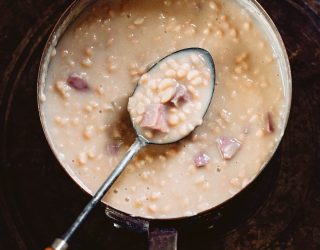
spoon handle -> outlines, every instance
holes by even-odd
[[[71,237],[92,210],[96,205],[100,201],[116,180],[123,171],[129,162],[139,151],[142,148],[147,144],[146,140],[141,137],[137,137],[135,141],[122,159],[110,175],[104,182],[96,193],[85,207],[65,234],[61,238],[57,238],[52,244],[51,248],[46,248],[46,250],[66,250],[68,247],[68,242]]]

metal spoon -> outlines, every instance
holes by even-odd
[[[123,158],[116,167],[110,175],[101,186],[96,193],[77,218],[65,234],[61,237],[56,239],[53,243],[51,247],[44,249],[47,250],[66,250],[68,247],[68,242],[72,236],[81,224],[86,218],[96,205],[104,196],[109,189],[123,171],[131,159],[145,146],[149,144],[170,144],[179,141],[189,135],[193,130],[188,133],[180,138],[170,141],[166,140],[165,143],[161,143],[147,139],[141,134],[141,130],[133,124],[136,135],[137,135],[135,141]],[[194,53],[201,54],[203,58],[204,58],[211,73],[210,82],[211,91],[211,95],[209,99],[206,104],[207,106],[203,112],[202,117],[205,115],[209,107],[214,92],[215,82],[215,67],[214,62],[209,52],[203,49],[199,48],[185,48],[187,49],[180,50],[170,54],[159,61],[149,68],[147,72],[150,72],[157,69],[158,65],[165,60],[169,59],[169,57],[182,56],[185,54],[189,54]],[[141,84],[139,80],[138,83],[132,95],[133,96]]]

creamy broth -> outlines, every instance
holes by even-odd
[[[135,136],[127,109],[128,102],[137,82],[148,66],[171,52],[190,47],[200,47],[209,51],[214,59],[216,70],[216,85],[213,100],[201,126],[185,139],[176,144],[165,146],[149,146],[139,153],[116,182],[103,200],[111,206],[135,216],[167,218],[193,215],[217,205],[236,194],[255,177],[278,143],[284,123],[282,115],[284,111],[284,93],[279,71],[278,60],[265,36],[251,15],[233,0],[197,1],[190,0],[180,1],[161,1],[134,0],[130,1],[101,1],[81,16],[66,32],[54,51],[46,80],[43,101],[43,109],[46,128],[60,161],[76,175],[93,194],[114,168],[132,143]],[[189,115],[196,116],[198,111],[192,108]]]

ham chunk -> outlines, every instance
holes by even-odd
[[[141,125],[142,128],[147,128],[165,133],[169,133],[169,129],[167,121],[167,112],[165,106],[162,104],[150,104],[147,108],[146,112],[144,114],[143,119]]]
[[[241,144],[237,139],[233,138],[225,137],[226,136],[222,136],[218,138],[216,140],[218,148],[223,159],[228,160],[232,159],[236,154],[239,150],[241,146]]]
[[[180,84],[178,84],[176,88],[176,91],[172,99],[171,98],[171,103],[172,103],[177,107],[180,101],[187,101],[185,102],[191,101],[191,97],[188,91],[184,85]]]
[[[272,117],[272,114],[269,112],[267,112],[266,117],[266,130],[269,134],[270,133],[274,132],[274,125]]]
[[[85,91],[89,90],[89,86],[87,81],[78,75],[76,74],[72,74],[68,77],[67,81],[68,85],[74,89],[78,90],[79,91]]]
[[[116,156],[118,153],[121,147],[121,145],[124,143],[120,140],[116,140],[111,143],[107,144],[107,152],[112,156]]]
[[[198,167],[202,167],[208,164],[210,159],[210,157],[204,153],[200,152],[202,153],[198,153],[194,158],[193,161],[195,166]]]

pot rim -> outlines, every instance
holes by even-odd
[[[267,160],[262,164],[260,169],[247,185],[234,195],[217,205],[194,215],[190,216],[186,216],[163,218],[156,218],[136,216],[123,211],[121,211],[109,205],[105,201],[101,201],[109,210],[114,211],[124,217],[130,217],[135,219],[139,219],[143,221],[154,222],[178,222],[195,219],[217,211],[224,207],[232,200],[233,200],[239,196],[246,190],[251,187],[252,183],[257,179],[273,157],[278,148],[283,136],[288,123],[291,108],[292,92],[292,81],[290,65],[288,55],[283,41],[279,32],[271,18],[259,3],[255,0],[235,0],[238,2],[245,2],[252,5],[259,17],[268,27],[272,32],[273,37],[271,42],[275,44],[280,53],[278,62],[283,64],[282,66],[279,64],[281,79],[283,86],[283,90],[285,102],[285,114],[283,117],[283,124],[279,138],[273,150]],[[98,1],[96,0],[74,0],[61,15],[54,26],[43,51],[38,72],[37,87],[37,101],[40,120],[45,136],[51,150],[62,167],[79,187],[91,196],[94,193],[86,186],[68,165],[63,162],[56,151],[47,128],[42,109],[43,104],[45,82],[52,52],[65,32],[81,13],[87,9],[91,5]]]

